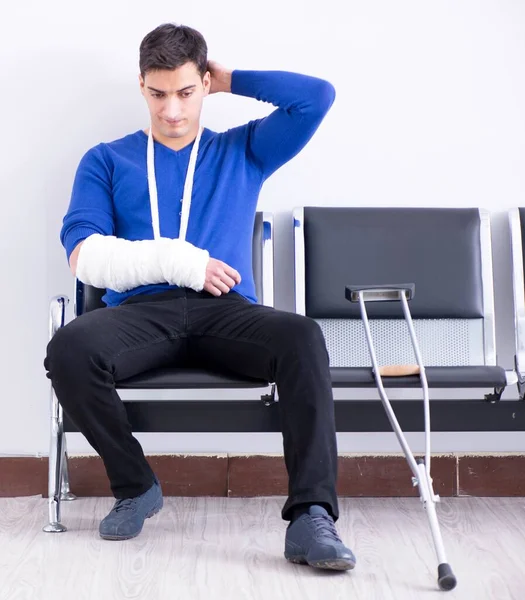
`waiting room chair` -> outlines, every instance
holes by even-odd
[[[376,386],[358,304],[350,303],[345,297],[345,286],[415,283],[415,296],[410,306],[430,388],[489,388],[485,399],[496,403],[508,383],[515,382],[515,374],[498,366],[496,352],[490,220],[488,213],[479,209],[415,208],[297,207],[294,212],[295,311],[317,320],[327,341],[333,388],[368,388]],[[416,362],[399,302],[376,302],[366,305],[380,365],[412,364]],[[420,386],[419,375],[401,377],[384,377],[384,387],[411,388]]]
[[[239,377],[232,373],[213,372],[196,368],[180,368],[174,367],[152,370],[117,383],[117,390],[180,390],[199,389],[203,390],[264,388],[265,393],[261,395],[261,399],[266,406],[276,403],[277,390],[273,382]],[[62,532],[68,530],[61,522],[61,501],[76,499],[70,490],[67,460],[66,432],[76,430],[64,414],[54,392],[51,387],[51,425],[48,490],[49,510],[49,523],[42,529],[46,532]],[[260,303],[269,306],[274,306],[273,255],[273,215],[268,212],[257,212],[255,221],[252,250],[252,260],[257,296]],[[103,309],[105,305],[102,300],[105,290],[98,289],[75,280],[75,317],[96,309]],[[166,425],[163,412],[148,411],[148,406],[141,411],[136,408],[144,405],[138,403],[129,403],[133,406],[127,406],[133,418],[132,424],[142,431],[157,431]],[[52,298],[50,309],[50,338],[66,323],[66,310],[69,300],[67,296],[62,295]],[[217,418],[214,407],[208,403],[209,419]],[[176,400],[162,402],[164,410],[170,404],[181,402]]]

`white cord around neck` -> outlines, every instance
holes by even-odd
[[[179,235],[179,239],[185,241],[189,218],[192,194],[194,176],[198,153],[203,128],[199,127],[198,133],[191,151],[184,187],[182,202],[181,217]],[[155,172],[154,151],[154,143],[152,133],[152,127],[150,126],[149,130],[147,152],[147,173],[153,232],[154,239],[160,239],[160,225],[159,220],[158,197]]]

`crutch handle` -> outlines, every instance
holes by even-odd
[[[359,302],[359,292],[363,292],[363,299],[368,302],[387,301],[399,301],[402,293],[406,296],[407,300],[411,300],[415,294],[415,284],[411,283],[406,284],[358,285],[348,285],[345,289],[345,298],[351,302]]]
[[[414,365],[386,365],[379,368],[379,375],[382,377],[399,377],[416,375],[420,375],[420,367],[416,364]]]

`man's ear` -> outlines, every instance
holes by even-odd
[[[141,74],[139,72],[139,76],[138,76],[140,88],[142,95],[144,95],[145,83],[143,78]]]
[[[205,93],[204,95],[208,95],[211,87],[211,75],[209,71],[206,71],[203,78],[203,86]]]

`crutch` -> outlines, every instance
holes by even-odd
[[[346,286],[345,295],[349,301],[359,303],[374,374],[378,389],[387,415],[404,453],[413,475],[412,482],[419,487],[420,498],[427,513],[438,561],[438,585],[441,590],[449,591],[456,587],[457,581],[447,561],[435,506],[440,500],[439,496],[434,494],[430,472],[430,414],[428,384],[408,304],[415,294],[415,284]],[[390,301],[400,301],[401,301],[405,319],[407,323],[413,348],[418,365],[399,365],[379,367],[373,343],[365,302]],[[425,444],[425,459],[415,459],[401,429],[386,393],[382,381],[382,376],[402,376],[419,374],[423,390],[424,402]]]

